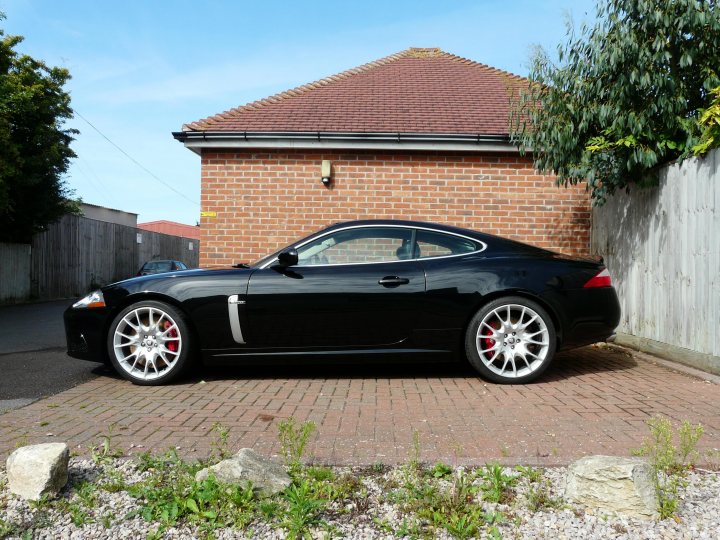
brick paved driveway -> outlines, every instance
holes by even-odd
[[[652,362],[652,357],[617,349],[587,348],[562,354],[538,383],[525,386],[493,385],[475,377],[470,369],[460,366],[291,367],[214,369],[204,371],[205,383],[197,379],[173,387],[138,387],[108,374],[27,407],[0,415],[0,455],[5,456],[20,442],[66,441],[82,453],[112,424],[116,424],[116,443],[125,449],[138,444],[131,452],[180,446],[180,452],[188,457],[208,455],[212,423],[221,422],[231,429],[230,442],[234,448],[249,446],[266,453],[277,452],[276,420],[292,416],[317,422],[319,432],[310,449],[317,461],[337,464],[405,461],[415,429],[421,433],[422,460],[480,464],[495,458],[508,463],[563,464],[586,454],[603,453],[623,455],[639,445],[646,431],[644,423],[652,414],[661,413],[677,421],[685,419],[705,424],[704,448],[720,448],[720,386]]]

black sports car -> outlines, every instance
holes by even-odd
[[[412,361],[465,357],[484,378],[503,383],[523,383],[533,380],[545,370],[559,347],[570,348],[604,340],[612,334],[620,318],[620,306],[608,272],[602,264],[564,256],[507,239],[455,227],[413,221],[371,220],[337,224],[309,236],[254,263],[225,269],[180,271],[139,277],[105,286],[75,303],[64,313],[69,355],[79,358],[110,362],[121,375],[137,384],[161,384],[173,380],[200,355],[206,363],[270,362],[319,358],[406,358]]]

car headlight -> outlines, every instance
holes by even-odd
[[[102,291],[98,290],[92,292],[83,298],[73,304],[72,308],[101,308],[106,306],[103,295]]]

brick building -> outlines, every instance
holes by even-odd
[[[587,254],[589,244],[590,202],[584,188],[556,188],[553,176],[540,175],[533,169],[530,157],[520,155],[510,143],[508,121],[510,101],[528,81],[520,77],[435,49],[412,48],[327,78],[185,125],[175,137],[201,156],[201,267],[252,261],[300,237],[335,222],[363,218],[415,219],[451,224],[500,235],[570,254]]]

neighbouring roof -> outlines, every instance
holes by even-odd
[[[200,227],[164,220],[160,220],[138,224],[137,228],[144,230],[199,240],[200,238]]]
[[[509,109],[512,97],[517,97],[519,89],[527,86],[527,79],[435,48],[411,48],[389,56],[323,79],[185,125],[176,137],[183,140],[197,132],[209,133],[275,132],[378,133],[483,135],[507,137],[509,133]]]

